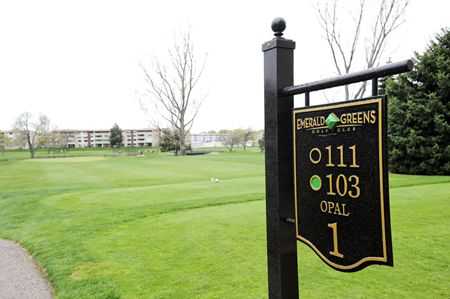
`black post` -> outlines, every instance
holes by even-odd
[[[266,192],[267,240],[269,299],[297,299],[299,294],[298,285],[297,250],[295,226],[290,220],[295,218],[293,180],[293,131],[292,120],[293,96],[280,96],[281,88],[293,85],[293,51],[295,47],[295,42],[281,37],[286,26],[283,18],[277,18],[272,23],[272,29],[275,33],[275,38],[263,44],[262,48],[264,53],[264,85],[265,107],[265,158]]]
[[[306,107],[310,106],[310,94],[311,93],[307,92],[305,94],[305,105]]]
[[[372,96],[377,96],[378,94],[378,78],[376,77],[372,79]]]

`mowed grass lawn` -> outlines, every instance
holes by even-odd
[[[182,157],[153,154],[145,158],[129,157],[93,157],[0,161],[0,238],[15,240],[27,248],[46,271],[58,298],[267,298],[264,181],[263,155],[256,152],[241,152]],[[450,177],[427,177],[392,175],[390,179],[391,187],[391,208],[395,268],[373,266],[356,273],[341,273],[328,268],[307,246],[298,243],[301,298],[450,298]],[[210,182],[211,177],[220,178],[218,183]]]

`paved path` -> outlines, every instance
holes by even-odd
[[[13,242],[4,240],[0,240],[0,299],[52,299],[52,291],[47,281],[37,267],[28,253],[19,245]]]

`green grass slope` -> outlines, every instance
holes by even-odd
[[[147,158],[125,157],[80,157],[74,158],[0,161],[0,237],[18,241],[30,251],[47,272],[58,298],[267,298],[265,232],[265,219],[263,155],[255,152],[243,152],[184,157],[151,154]],[[302,298],[450,298],[450,256],[450,177],[427,177],[391,175],[391,206],[395,268],[375,266],[353,274],[335,272],[322,263],[309,248],[299,243],[299,268]],[[211,182],[210,177],[220,178],[218,183]]]

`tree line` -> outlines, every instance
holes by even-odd
[[[36,150],[40,148],[54,149],[59,148],[64,148],[67,143],[67,136],[64,135],[55,130],[52,130],[50,120],[46,115],[41,114],[35,118],[30,112],[24,112],[18,116],[13,126],[13,137],[8,136],[5,132],[0,132],[0,149],[2,152],[11,147],[27,148],[29,150],[31,159],[35,157]]]
[[[250,146],[253,147],[258,146],[261,151],[264,151],[264,134],[262,130],[254,130],[250,128],[245,129],[240,128],[236,129],[224,129],[216,131],[209,131],[206,133],[220,138],[220,143],[230,152],[239,148],[245,150]],[[160,130],[160,147],[161,151],[173,151],[176,155],[181,154],[181,138],[176,129],[165,128]],[[193,151],[190,143],[185,141],[185,147],[186,151]]]
[[[51,126],[50,118],[43,114],[41,114],[35,117],[29,112],[24,112],[18,116],[13,126],[12,132],[12,136],[10,136],[5,132],[0,131],[0,152],[4,152],[10,148],[26,148],[29,152],[31,158],[35,158],[37,149],[47,149],[48,153],[67,150],[69,146],[69,139],[75,137],[58,130],[55,126]],[[116,122],[110,130],[109,143],[111,148],[115,148],[123,146],[123,138],[122,131]]]
[[[35,158],[37,149],[47,149],[49,153],[53,151],[59,151],[68,149],[70,134],[65,133],[57,130],[55,126],[52,127],[49,117],[42,114],[35,117],[30,112],[24,112],[16,120],[13,127],[13,138],[0,131],[0,151],[3,152],[10,147],[24,148],[28,149],[31,158]],[[206,133],[216,137],[224,148],[228,149],[230,152],[239,148],[245,150],[250,146],[254,147],[257,146],[264,152],[264,135],[262,130],[254,130],[250,128],[243,129],[239,128],[237,129],[225,129],[217,131],[210,131]],[[159,149],[164,152],[172,151],[177,155],[192,151],[190,135],[184,135],[184,141],[183,143],[178,130],[169,128],[159,129]],[[111,148],[117,148],[123,146],[123,131],[116,122],[110,130],[109,142]],[[184,147],[184,153],[180,150]]]
[[[430,44],[423,54],[416,53],[415,58],[416,63],[413,71],[386,80],[384,87],[388,96],[388,109],[389,115],[388,119],[389,159],[391,170],[399,173],[422,174],[431,174],[450,175],[450,169],[450,41],[450,29],[443,29]]]

